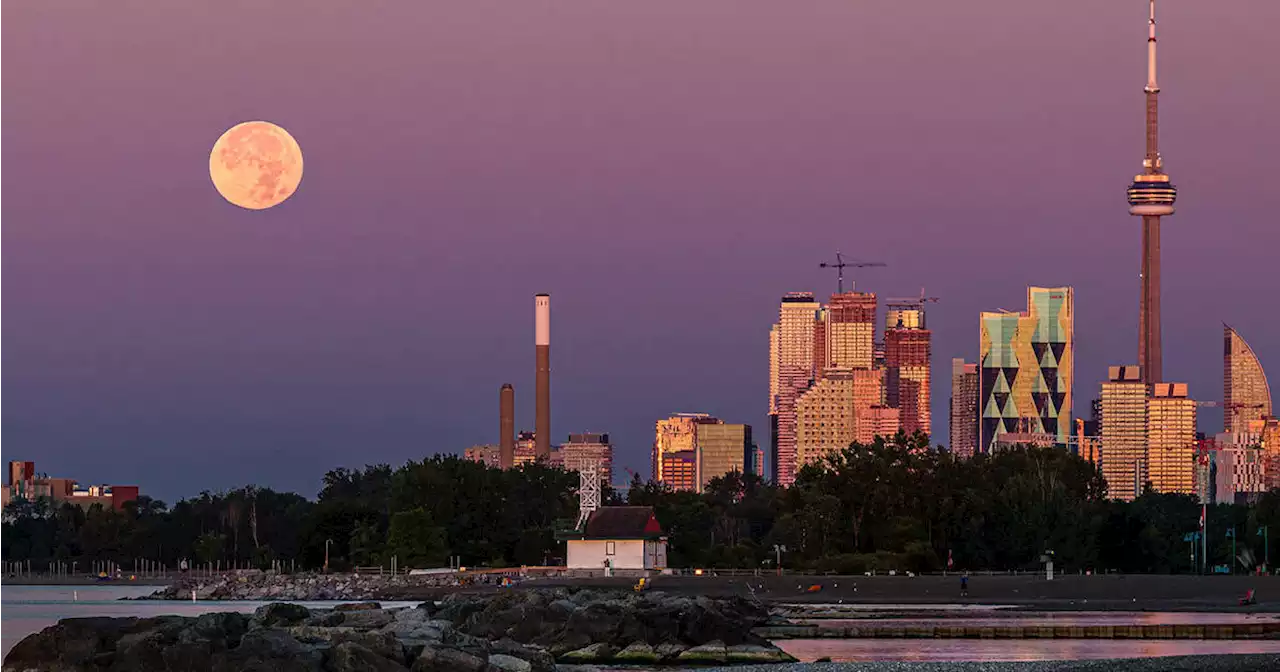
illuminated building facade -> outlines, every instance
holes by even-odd
[[[465,449],[463,456],[466,460],[482,463],[489,467],[496,468],[502,468],[502,451],[500,445],[477,445]]]
[[[1101,472],[1108,485],[1108,493],[1111,498],[1128,501],[1137,497],[1148,480],[1147,467],[1147,389],[1138,366],[1110,366],[1108,373],[1108,380],[1102,384],[1100,429],[1101,435]]]
[[[1071,287],[1046,288],[1030,287],[1028,291],[1028,310],[1023,312],[983,312],[980,319],[979,397],[980,401],[978,450],[989,451],[999,434],[1015,431],[1054,435],[1057,443],[1065,446],[1073,429],[1071,421],[1074,359],[1074,293]]]
[[[692,450],[679,451],[663,453],[661,457],[661,468],[664,478],[661,483],[676,491],[697,491],[697,459],[696,452]]]
[[[901,428],[899,416],[899,409],[878,405],[864,410],[858,409],[856,441],[865,445],[873,443],[877,437],[889,438],[895,436]]]
[[[75,479],[51,477],[36,472],[34,461],[9,461],[7,465],[7,477],[5,485],[0,491],[0,507],[7,507],[16,500],[33,501],[39,498],[47,498],[55,502],[55,508],[65,503],[73,504],[87,511],[95,505],[99,505],[108,510],[122,511],[126,503],[137,500],[140,493],[139,487],[132,485],[95,485],[81,486]]]
[[[949,428],[950,433],[949,448],[954,455],[961,458],[973,457],[977,445],[979,377],[977,364],[967,363],[962,358],[954,358],[952,362],[952,377]]]
[[[853,370],[829,370],[826,376],[803,393],[797,404],[797,440],[796,459],[800,465],[819,461],[827,454],[847,448],[856,438],[856,425],[854,397],[855,385]]]
[[[832,295],[825,310],[826,318],[825,336],[827,357],[824,365],[828,368],[857,369],[871,369],[873,365],[875,325],[877,298],[875,293],[847,292]]]
[[[742,424],[716,423],[702,423],[695,426],[696,442],[696,465],[698,490],[703,491],[711,480],[734,471],[747,473],[754,450],[751,425]]]
[[[1265,373],[1255,353],[1238,333],[1229,326],[1224,325],[1224,420],[1225,430],[1234,434],[1261,434],[1272,411],[1271,395]]]
[[[901,430],[910,435],[918,431],[931,436],[931,331],[920,328],[896,327],[885,331],[886,400],[888,405],[900,409]]]
[[[771,416],[773,472],[775,483],[788,487],[794,480],[796,464],[796,410],[798,398],[812,383],[814,376],[815,330],[820,318],[820,306],[811,292],[790,292],[782,298],[779,313],[779,322],[771,329],[770,342],[771,357],[770,406]]]
[[[1157,492],[1195,494],[1196,415],[1197,407],[1195,401],[1188,397],[1188,386],[1184,383],[1153,383],[1147,401],[1147,457],[1148,479]]]

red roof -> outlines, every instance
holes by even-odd
[[[663,532],[657,520],[652,507],[644,506],[610,506],[601,508],[592,513],[585,526],[583,538],[613,538],[634,539],[662,537]]]

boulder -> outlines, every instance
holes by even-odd
[[[675,659],[689,647],[676,642],[665,642],[658,645],[654,650],[661,660],[666,661],[670,661]]]
[[[656,652],[652,646],[642,641],[637,641],[629,645],[617,653],[614,657],[615,661],[638,664],[650,664],[659,662],[662,657]]]
[[[241,640],[239,646],[214,658],[212,668],[219,672],[240,672],[246,670],[253,670],[289,672],[309,672],[321,669],[323,656],[317,648],[303,644],[283,630],[258,628],[248,631]],[[172,666],[168,669],[200,669],[195,666]]]
[[[346,612],[376,610],[381,610],[381,604],[377,602],[360,602],[358,603],[339,604],[334,607],[335,611]]]
[[[552,672],[556,669],[554,657],[545,649],[531,645],[524,645],[509,639],[504,639],[490,643],[489,650],[492,661],[492,654],[501,654],[518,658],[529,663],[533,672]]]
[[[601,642],[593,644],[565,653],[559,657],[561,661],[571,663],[580,663],[603,662],[607,661],[611,659],[615,651],[613,647],[606,643]]]
[[[311,615],[311,611],[302,605],[285,602],[274,602],[258,608],[254,613],[252,619],[253,623],[262,627],[269,627],[277,625],[294,625],[307,620]],[[203,616],[212,616],[215,614],[206,614]]]
[[[361,630],[369,630],[381,628],[395,621],[394,615],[382,610],[362,610],[358,611],[339,612],[343,617],[341,625]]]
[[[456,649],[425,647],[410,668],[413,672],[482,672],[486,667],[486,659]]]
[[[407,669],[398,662],[383,657],[353,642],[343,642],[336,645],[329,653],[326,660],[325,669],[329,672],[403,672]]]
[[[389,632],[359,631],[352,628],[342,627],[325,628],[312,626],[294,626],[288,629],[289,634],[300,642],[325,649],[347,642],[358,644],[380,656],[400,662],[404,661],[404,651],[400,642]]]
[[[488,661],[488,669],[500,672],[532,672],[533,666],[527,661],[517,657],[505,654],[496,653],[490,655]]]

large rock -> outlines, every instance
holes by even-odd
[[[533,672],[533,666],[527,661],[517,657],[505,654],[496,653],[489,656],[488,663],[488,668],[502,672]]]
[[[254,613],[252,620],[254,624],[264,627],[279,625],[293,625],[307,620],[311,615],[311,611],[302,605],[284,602],[274,602],[258,608]]]
[[[481,672],[487,667],[486,659],[469,653],[449,648],[440,648],[426,647],[420,654],[411,667],[412,672]]]
[[[334,607],[335,611],[345,612],[348,611],[356,611],[381,610],[381,604],[377,602],[363,602],[357,603],[339,604]]]
[[[325,667],[328,672],[403,672],[407,669],[398,662],[383,657],[353,642],[342,642],[337,645],[329,652]]]
[[[604,662],[611,659],[616,649],[606,643],[597,643],[572,651],[568,652],[560,656],[560,660],[569,663],[583,663]]]
[[[702,664],[723,663],[727,661],[727,648],[723,642],[715,641],[691,648],[678,655],[676,660],[683,664]]]
[[[618,652],[614,657],[616,661],[634,664],[650,664],[659,662],[662,658],[650,645],[644,642],[635,642]]]
[[[348,642],[360,645],[380,656],[400,662],[404,661],[404,651],[400,642],[391,633],[361,631],[345,627],[324,628],[313,626],[293,626],[287,630],[297,641],[324,649],[336,646],[341,643]]]
[[[233,672],[250,671],[309,672],[321,669],[323,657],[319,649],[301,643],[287,632],[279,629],[253,629],[246,633],[238,646],[214,661],[213,669],[219,672]],[[199,669],[195,668],[170,668],[175,669]]]
[[[368,610],[341,612],[343,615],[342,626],[363,630],[369,630],[381,628],[393,622],[395,618],[393,614],[380,610]]]

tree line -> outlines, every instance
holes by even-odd
[[[1187,535],[1200,529],[1201,506],[1193,496],[1147,492],[1132,502],[1108,500],[1105,482],[1093,465],[1059,448],[1026,448],[962,459],[929,447],[926,436],[899,437],[854,445],[801,468],[792,488],[779,488],[752,474],[731,473],[712,480],[704,493],[680,492],[635,477],[626,492],[605,491],[606,505],[651,505],[669,538],[668,562],[674,567],[771,569],[779,559],[787,569],[857,574],[869,571],[1006,570],[1039,568],[1041,555],[1050,552],[1063,571],[1182,573],[1202,570]],[[454,557],[470,567],[562,564],[565,547],[555,533],[572,525],[577,515],[577,474],[537,463],[505,471],[451,456],[435,456],[394,469],[386,465],[328,471],[316,499],[254,486],[182,500],[171,507],[144,495],[120,511],[52,504],[49,500],[13,501],[3,514],[3,558],[8,561],[77,563],[80,568],[105,560],[130,567],[136,557],[175,567],[179,561],[268,568],[277,560],[317,570],[328,556],[332,570],[388,564],[394,555],[400,567],[441,567]],[[1208,507],[1208,566],[1231,565],[1244,572],[1263,561],[1270,527],[1280,522],[1280,490],[1265,493],[1253,506],[1222,504]]]

